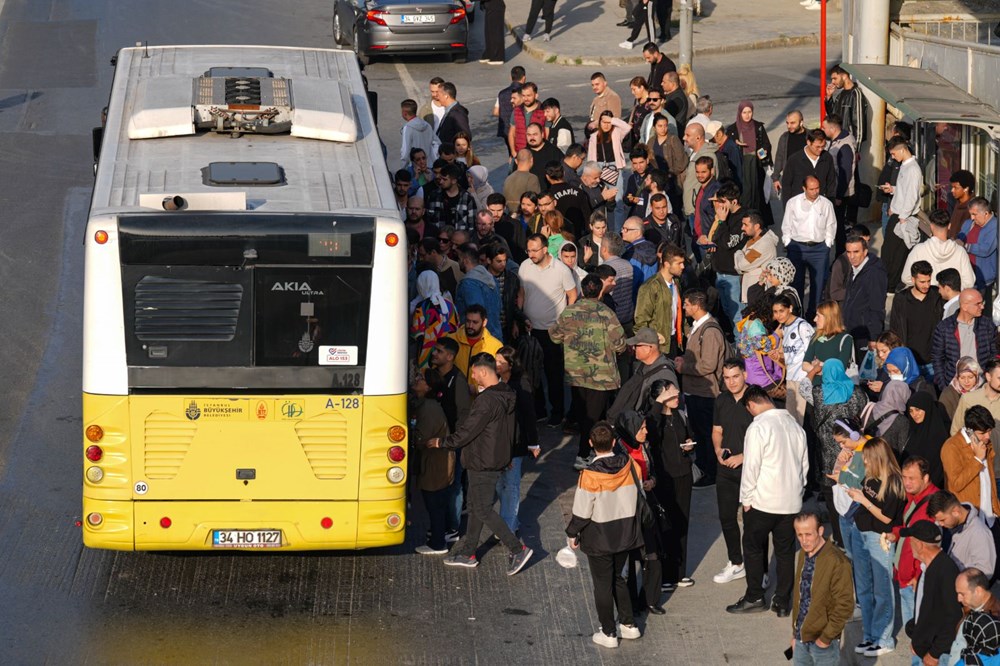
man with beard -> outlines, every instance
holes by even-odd
[[[527,149],[531,151],[533,162],[530,170],[538,179],[543,191],[548,191],[549,187],[545,175],[546,166],[551,162],[562,163],[563,153],[554,145],[545,141],[543,124],[532,122],[526,128]]]

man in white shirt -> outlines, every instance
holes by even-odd
[[[529,258],[520,265],[518,273],[521,283],[523,309],[531,328],[530,334],[540,342],[543,354],[543,366],[551,411],[548,424],[555,426],[561,424],[564,414],[564,357],[562,348],[549,337],[548,330],[554,325],[567,304],[573,304],[577,299],[576,281],[569,268],[549,253],[547,240],[542,234],[533,234],[527,237],[527,253]],[[545,415],[545,398],[540,387],[535,396],[536,414]]]
[[[889,216],[882,248],[882,257],[885,262],[888,276],[888,286],[891,291],[896,290],[902,278],[904,265],[909,251],[920,241],[920,234],[917,215],[920,209],[920,196],[923,180],[921,169],[906,140],[899,136],[891,138],[888,144],[889,153],[900,165],[895,185],[882,184],[881,189],[891,196],[888,212]]]
[[[915,262],[923,260],[929,262],[934,270],[931,281],[932,285],[938,285],[937,276],[944,269],[952,268],[958,271],[961,278],[961,289],[967,289],[975,286],[975,275],[967,251],[953,239],[947,238],[951,218],[945,210],[935,210],[929,215],[931,235],[929,239],[916,245],[910,251],[903,269],[902,282],[908,287],[912,286],[913,280],[910,269]]]
[[[810,284],[808,300],[804,302],[804,315],[807,320],[812,320],[827,279],[830,263],[830,251],[834,246],[837,222],[832,202],[820,194],[821,186],[819,179],[814,176],[806,176],[802,193],[791,198],[786,204],[782,227],[782,241],[786,248],[788,257],[798,268],[792,283],[793,288],[801,295],[805,296],[805,277],[808,272]]]
[[[727,612],[738,614],[767,610],[764,599],[763,577],[767,570],[767,549],[769,536],[773,540],[777,577],[775,592],[770,607],[780,618],[790,615],[795,570],[794,556],[795,546],[794,517],[801,509],[803,492],[809,467],[805,432],[786,410],[775,408],[771,399],[761,387],[750,385],[741,399],[754,419],[745,434],[740,500],[743,507],[743,551],[746,573],[747,592],[736,603],[727,607]]]

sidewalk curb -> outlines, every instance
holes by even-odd
[[[574,66],[583,65],[597,66],[612,65],[620,66],[627,65],[646,65],[640,51],[632,50],[628,55],[614,56],[568,55],[550,50],[540,45],[547,44],[540,40],[522,41],[523,28],[505,21],[508,31],[515,39],[523,52],[540,61],[551,64]],[[816,32],[804,35],[787,36],[750,42],[711,46],[694,50],[694,55],[707,55],[766,49],[819,45],[819,36]],[[672,51],[665,51],[666,55],[676,60],[679,54]],[[840,33],[830,33],[827,39],[840,38]],[[671,42],[677,39],[676,35]]]

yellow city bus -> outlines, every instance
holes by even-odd
[[[353,53],[336,50],[248,46],[149,46],[119,52],[96,168],[96,179],[86,233],[83,350],[83,543],[89,547],[125,550],[306,549],[356,549],[402,543],[405,523],[407,266],[405,236],[360,71]]]

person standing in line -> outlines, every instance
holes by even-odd
[[[932,285],[938,285],[937,275],[949,268],[956,270],[961,274],[961,288],[972,288],[975,284],[976,276],[968,253],[961,243],[949,237],[949,229],[950,219],[946,211],[936,210],[929,214],[931,237],[915,246],[909,253],[903,268],[902,281],[907,287],[913,283],[910,271],[911,266],[918,261],[927,261],[933,266]]]
[[[932,274],[934,270],[929,262],[920,259],[909,266],[910,280],[912,286],[897,293],[893,300],[890,316],[890,329],[897,333],[904,342],[913,352],[921,374],[926,379],[933,381],[932,340],[936,324],[942,320],[943,302],[937,288],[931,286]]]
[[[594,452],[593,458],[580,475],[574,498],[572,516],[566,531],[571,547],[581,549],[587,556],[594,587],[594,599],[601,628],[593,634],[592,641],[606,648],[617,648],[619,636],[624,639],[638,639],[641,631],[635,625],[631,601],[626,581],[622,574],[628,562],[629,552],[644,545],[639,517],[636,510],[639,490],[637,466],[628,454],[614,452],[614,430],[610,423],[603,421],[596,424],[591,431],[590,442]],[[615,619],[616,606],[618,610],[618,623]]]
[[[496,489],[500,502],[500,516],[515,535],[519,536],[519,519],[520,493],[523,459],[530,454],[536,459],[540,454],[540,449],[530,380],[524,375],[517,352],[513,347],[505,346],[496,352],[497,372],[500,379],[514,390],[516,398],[515,402],[517,431],[517,437],[513,445],[511,464],[501,472]]]
[[[955,238],[961,230],[963,225],[970,217],[968,206],[975,193],[975,175],[968,170],[957,170],[950,175],[950,191],[955,203],[954,207],[949,218],[949,224],[947,237],[951,239]]]
[[[804,315],[808,320],[813,318],[827,279],[830,263],[830,252],[834,247],[837,230],[837,220],[832,202],[820,194],[820,181],[814,176],[807,176],[802,185],[802,192],[787,200],[781,228],[783,245],[787,248],[788,257],[798,268],[792,287],[801,295],[805,295],[805,282],[807,272],[809,277],[809,297],[805,304]]]
[[[472,405],[468,416],[453,433],[444,438],[433,438],[427,441],[427,448],[463,449],[462,459],[469,481],[467,502],[469,517],[467,532],[444,562],[446,566],[474,568],[479,564],[476,554],[484,522],[510,551],[507,576],[516,575],[527,563],[534,552],[516,537],[493,507],[497,483],[502,470],[510,464],[515,434],[515,415],[516,393],[506,384],[501,382],[497,374],[495,357],[483,352],[472,361],[472,377],[482,390]]]
[[[716,481],[716,490],[718,514],[728,556],[727,565],[712,578],[715,583],[722,584],[746,577],[738,516],[740,508],[740,493],[745,433],[754,419],[741,402],[747,387],[747,373],[743,358],[726,359],[723,365],[723,381],[725,388],[716,399],[713,409],[712,440],[718,462]]]
[[[528,147],[527,136],[527,128],[529,124],[535,123],[544,126],[546,120],[544,111],[538,99],[537,85],[532,82],[527,82],[521,85],[521,104],[514,106],[509,120],[507,140],[509,153],[515,156],[519,150]]]
[[[984,313],[985,301],[980,292],[974,289],[963,289],[959,296],[959,309],[956,314],[946,317],[936,325],[932,338],[931,356],[934,369],[933,380],[939,390],[943,390],[954,377],[957,361],[962,357],[967,356],[974,357],[983,367],[997,356],[996,327]]]
[[[985,406],[973,405],[964,414],[964,427],[942,445],[941,458],[945,476],[945,487],[961,501],[977,508],[988,527],[993,528],[997,516],[1000,512],[994,466],[995,450],[991,442],[991,436],[995,426],[995,419]]]
[[[551,97],[544,100],[542,104],[545,120],[546,141],[554,145],[563,152],[565,157],[569,157],[567,153],[570,147],[576,143],[573,128],[567,119],[561,115],[561,107],[558,99]],[[576,182],[570,184],[579,184]]]
[[[663,244],[658,247],[659,261],[659,271],[639,287],[635,309],[635,326],[639,328],[648,326],[661,333],[664,342],[659,350],[672,359],[680,355],[683,342],[683,317],[681,291],[681,277],[684,271],[685,263],[684,252],[679,246],[671,244]]]
[[[879,257],[869,253],[867,241],[862,236],[852,234],[846,239],[845,250],[851,270],[847,278],[847,286],[842,308],[845,326],[855,342],[856,359],[862,359],[866,351],[873,348],[884,327],[887,277],[886,270]]]
[[[993,287],[997,277],[997,235],[998,225],[996,216],[992,212],[989,201],[983,197],[975,197],[968,203],[970,218],[964,225],[955,239],[968,253],[975,275],[975,288],[992,301],[993,295]]]
[[[508,135],[509,120],[514,107],[511,97],[514,92],[520,92],[521,86],[526,80],[526,72],[523,66],[518,65],[511,68],[510,73],[511,83],[499,91],[491,114],[498,119],[497,136],[505,140]]]
[[[804,149],[795,153],[790,152],[783,167],[780,188],[781,197],[783,205],[787,205],[788,200],[799,193],[801,185],[807,176],[815,176],[820,181],[820,193],[831,201],[835,198],[837,182],[836,169],[833,159],[826,150],[827,138],[822,129],[808,130]]]
[[[577,295],[575,278],[569,268],[552,256],[548,250],[548,239],[541,234],[533,234],[527,238],[528,259],[521,263],[518,274],[521,280],[523,296],[519,297],[531,328],[530,333],[540,343],[544,357],[545,386],[551,408],[548,424],[553,427],[561,424],[564,416],[564,358],[562,349],[549,337],[549,332],[566,306],[575,303]],[[536,396],[536,411],[539,416],[545,415],[545,399],[540,386]]]
[[[620,235],[613,233],[606,233],[599,249],[599,254],[601,258],[601,265],[609,265],[615,272],[614,285],[609,293],[615,305],[614,309],[617,318],[624,328],[627,334],[635,330],[634,322],[635,302],[633,283],[637,272],[631,263],[621,257],[625,250],[625,246]]]
[[[777,563],[777,578],[775,591],[770,607],[779,617],[788,617],[791,611],[795,569],[794,550],[794,517],[800,510],[809,467],[805,431],[786,410],[776,408],[764,388],[748,385],[742,399],[753,420],[746,432],[740,494],[740,502],[743,508],[743,550],[746,572],[746,593],[735,603],[726,607],[727,612],[737,614],[767,611],[762,582],[767,569],[766,551],[769,536],[772,540]]]
[[[972,567],[985,571],[995,571],[997,559],[996,549],[991,531],[978,510],[974,505],[960,502],[953,494],[947,491],[940,491],[930,498],[927,505],[928,518],[947,532],[951,538],[947,552],[960,569]]]
[[[976,375],[974,382],[969,382],[968,372],[965,372],[966,376],[965,386],[972,386],[962,392],[953,411],[950,432],[953,437],[965,426],[965,415],[968,410],[976,405],[985,407],[995,419],[1000,418],[1000,359],[992,359],[984,366],[980,366],[973,357],[963,357],[957,365],[956,373],[958,377],[963,374],[962,366],[971,371]]]
[[[866,113],[868,105],[863,94],[858,86],[852,80],[850,74],[839,65],[831,68],[830,77],[830,82],[827,86],[826,93],[825,108],[828,115],[836,114],[841,118],[843,128],[855,137],[858,146],[862,145],[868,138]]]
[[[781,197],[781,183],[785,166],[789,157],[804,150],[806,145],[807,131],[804,125],[804,119],[801,111],[795,110],[787,114],[785,120],[787,131],[783,133],[779,139],[774,155],[774,167],[772,175],[772,182],[775,192]]]
[[[720,392],[720,380],[722,376],[726,350],[725,336],[717,320],[709,314],[707,293],[700,290],[690,290],[683,295],[684,314],[693,321],[684,355],[675,358],[675,365],[682,379],[688,416],[696,443],[696,461],[703,474],[702,478],[694,484],[694,488],[706,488],[715,485],[717,462],[711,438],[714,403]]]
[[[851,565],[844,553],[836,547],[827,544],[819,517],[815,513],[803,512],[795,517],[794,530],[801,549],[797,561],[792,605],[793,627],[792,647],[794,666],[837,666],[840,662],[840,637],[854,610],[854,596]]]
[[[590,450],[590,430],[596,422],[604,418],[611,395],[621,386],[616,354],[625,351],[625,334],[613,311],[599,300],[603,282],[597,275],[587,275],[581,282],[583,298],[566,307],[548,332],[551,341],[563,347],[565,371],[570,385],[572,397],[571,403],[577,412],[574,416],[579,427],[579,440],[577,464],[585,464]]]
[[[774,299],[772,309],[773,319],[777,325],[774,334],[780,341],[781,349],[780,354],[785,362],[785,379],[787,388],[786,409],[800,425],[804,422],[806,403],[799,391],[799,384],[808,377],[803,365],[805,353],[811,342],[815,332],[815,328],[802,318],[794,314],[794,303],[788,295],[782,294]],[[778,350],[773,350],[771,360],[780,360]]]
[[[765,169],[772,164],[772,147],[764,125],[753,118],[754,106],[750,100],[743,100],[739,102],[736,121],[726,129],[727,136],[741,148],[742,161],[738,166],[742,171],[740,180],[742,192],[740,202],[743,207],[757,211],[770,221],[770,209],[764,197]]]
[[[472,133],[468,118],[469,114],[467,108],[457,101],[457,90],[454,84],[450,82],[442,82],[439,87],[439,94],[440,104],[445,110],[436,129],[436,133],[442,144],[447,143],[454,144],[455,136],[460,132],[464,132],[471,137]]]
[[[963,619],[948,663],[973,665],[994,666],[1000,661],[1000,603],[990,590],[990,582],[988,576],[978,569],[970,568],[960,572],[955,583],[957,597],[963,608]]]
[[[840,254],[843,250],[843,245],[847,230],[856,224],[858,206],[855,197],[856,166],[858,161],[858,153],[856,139],[843,125],[842,118],[836,114],[829,114],[823,121],[823,129],[829,140],[828,151],[834,159],[837,177],[837,188],[833,201],[837,222],[836,253]]]
[[[413,99],[406,99],[401,102],[401,114],[404,124],[401,130],[402,140],[400,152],[401,169],[406,169],[410,167],[412,158],[413,150],[418,149],[427,154],[431,154],[434,141],[434,131],[428,123],[417,116],[418,105]]]
[[[492,65],[503,65],[505,60],[505,47],[504,43],[505,27],[505,14],[506,6],[504,0],[479,0],[485,13],[484,22],[484,33],[485,47],[480,62]]]
[[[888,212],[889,216],[883,240],[882,255],[885,261],[888,278],[888,288],[893,292],[897,289],[901,280],[906,259],[910,251],[920,240],[919,221],[917,215],[920,210],[920,195],[923,185],[923,178],[921,169],[906,140],[897,136],[888,141],[888,149],[893,158],[901,164],[895,185],[883,185],[882,190],[891,196]]]

